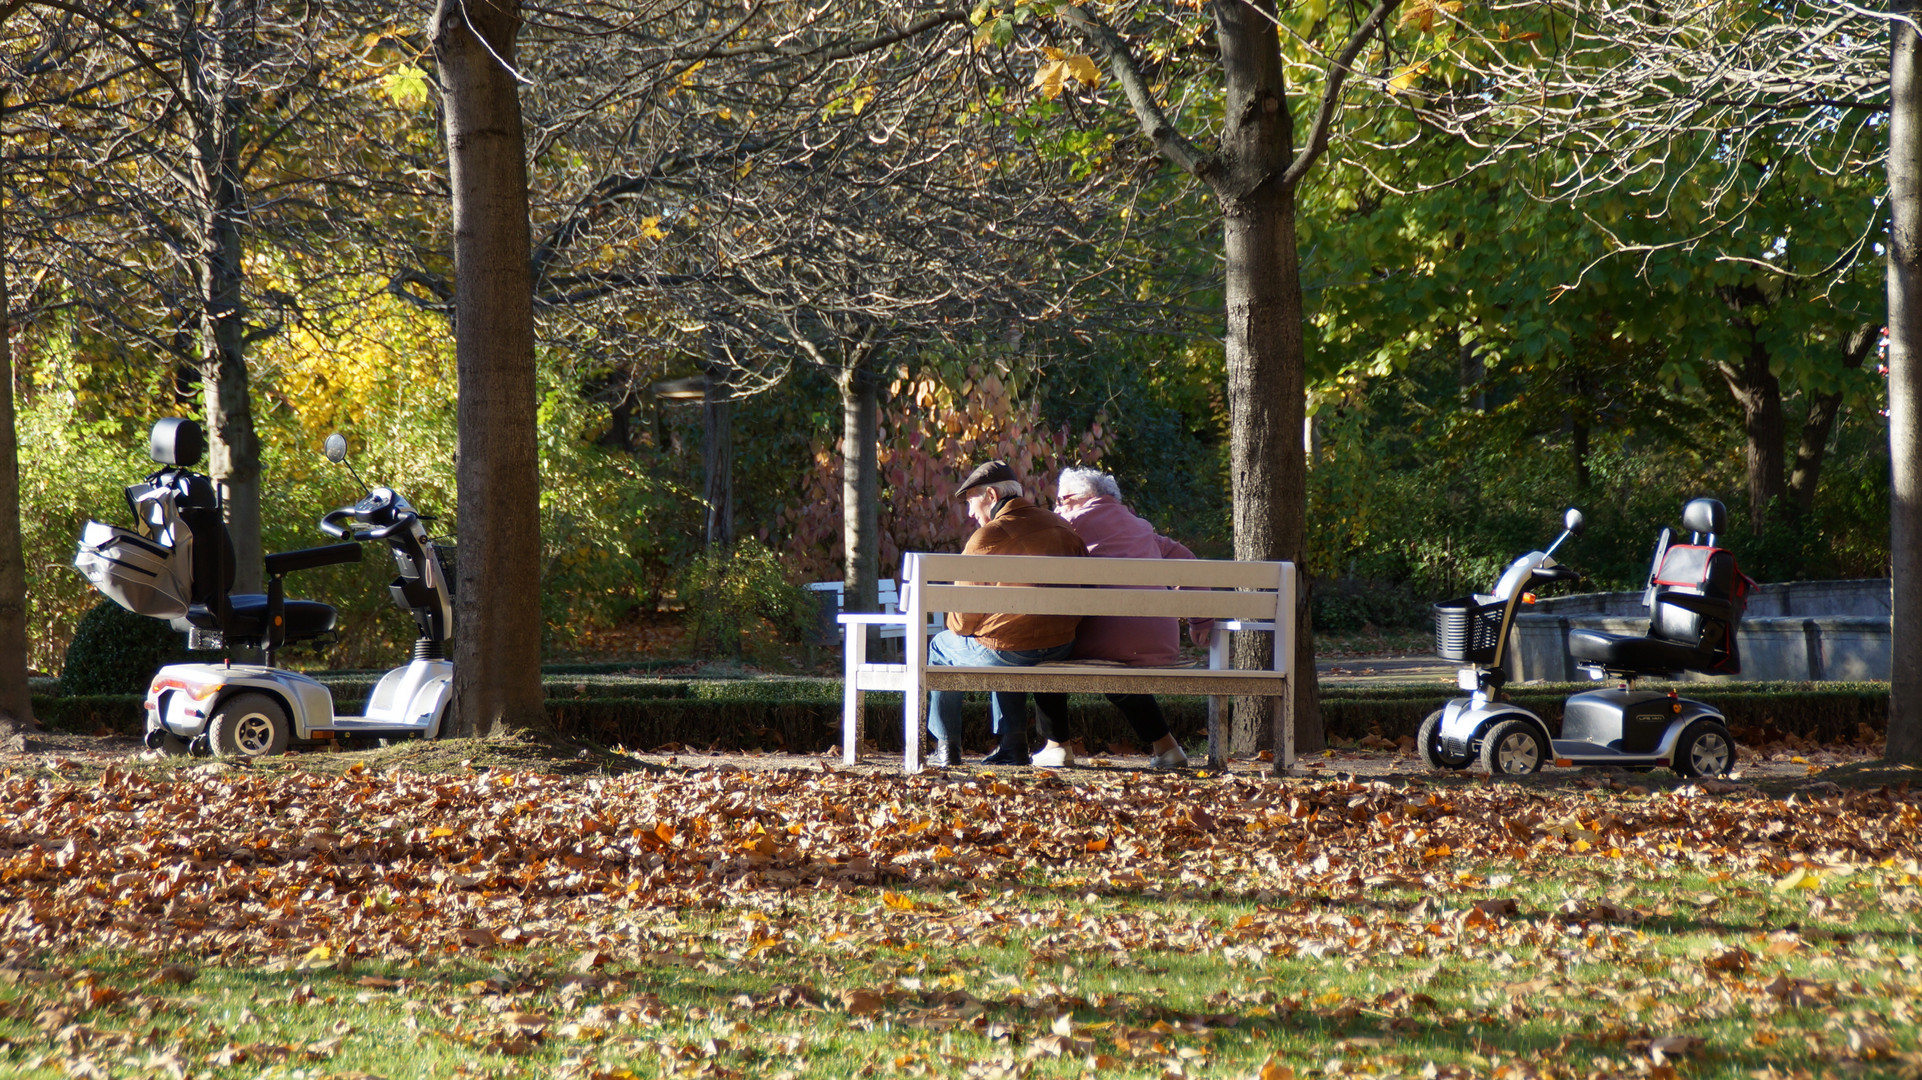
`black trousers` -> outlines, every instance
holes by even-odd
[[[1151,745],[1171,733],[1155,697],[1149,694],[1106,694],[1107,700],[1118,709],[1133,728],[1138,740],[1146,746]],[[1036,726],[1042,738],[1057,742],[1065,742],[1068,694],[1063,693],[1035,693],[1034,697],[1036,709]]]

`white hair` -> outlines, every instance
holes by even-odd
[[[1057,483],[1057,493],[1063,497],[1077,493],[1085,493],[1113,498],[1119,500],[1121,496],[1118,485],[1113,476],[1092,468],[1069,467],[1061,470]]]
[[[1021,496],[1023,492],[1023,486],[1018,480],[1007,480],[979,486],[992,490],[999,496],[1004,498]]]

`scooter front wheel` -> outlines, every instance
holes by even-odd
[[[1512,719],[1497,723],[1483,736],[1481,756],[1483,766],[1493,775],[1524,775],[1539,772],[1548,756],[1548,748],[1539,728],[1525,720]]]
[[[1723,724],[1710,720],[1701,720],[1691,725],[1678,739],[1673,760],[1673,770],[1684,778],[1721,776],[1732,770],[1735,762],[1735,745],[1732,735]]]
[[[266,694],[241,692],[222,702],[209,722],[208,729],[214,751],[221,756],[266,756],[284,753],[291,742],[291,728],[286,712],[278,702]]]
[[[1458,770],[1470,765],[1471,757],[1466,751],[1458,757],[1450,756],[1442,745],[1440,731],[1445,709],[1436,709],[1423,720],[1418,733],[1418,744],[1423,761],[1431,768]]]

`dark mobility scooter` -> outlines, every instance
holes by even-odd
[[[1531,552],[1513,562],[1492,593],[1454,599],[1435,605],[1437,654],[1469,665],[1459,672],[1458,687],[1471,693],[1431,713],[1420,728],[1419,747],[1426,764],[1438,769],[1462,769],[1478,759],[1492,774],[1531,774],[1551,760],[1558,766],[1611,766],[1637,770],[1664,766],[1685,777],[1722,775],[1735,765],[1735,744],[1720,710],[1670,691],[1635,689],[1635,680],[1691,672],[1732,675],[1741,671],[1735,632],[1753,582],[1740,572],[1733,554],[1715,544],[1726,525],[1726,509],[1718,500],[1702,498],[1687,502],[1681,516],[1691,542],[1675,544],[1666,528],[1659,538],[1645,596],[1651,622],[1645,635],[1629,635],[1582,629],[1570,631],[1567,646],[1572,659],[1595,679],[1617,678],[1618,686],[1571,695],[1564,704],[1560,738],[1552,738],[1538,715],[1503,699],[1511,629],[1518,605],[1531,601],[1530,585],[1572,579],[1576,574],[1551,559],[1554,549],[1581,529],[1581,513],[1568,510],[1565,531],[1546,552]]]
[[[444,654],[452,623],[451,595],[437,548],[408,502],[388,487],[373,488],[357,504],[328,512],[319,524],[324,533],[350,542],[266,555],[267,593],[232,594],[236,560],[216,488],[208,477],[191,471],[206,449],[200,427],[190,420],[169,418],[154,425],[149,454],[162,468],[125,492],[141,533],[97,522],[86,523],[73,563],[102,594],[137,614],[169,620],[194,650],[249,649],[259,651],[265,663],[190,663],[165,666],[155,674],[145,700],[147,746],[167,752],[255,756],[282,753],[294,742],[350,734],[378,738],[435,737],[451,694],[452,666]],[[328,638],[336,628],[336,609],[321,602],[285,599],[283,578],[294,571],[361,560],[362,543],[377,540],[388,543],[400,574],[390,587],[394,602],[413,615],[420,635],[409,663],[387,672],[375,687],[364,717],[336,716],[328,688],[305,674],[276,666],[276,653],[287,644]],[[328,441],[328,457],[344,462],[345,441],[334,435]]]

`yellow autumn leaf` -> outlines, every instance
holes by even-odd
[[[1403,92],[1410,90],[1418,79],[1429,70],[1429,65],[1424,61],[1405,68],[1389,81],[1389,85],[1392,91]]]
[[[882,895],[883,903],[888,907],[896,910],[912,912],[918,909],[914,899],[892,891],[884,891]]]
[[[659,216],[648,216],[643,218],[641,225],[641,233],[644,238],[651,239],[665,239],[667,234],[658,227],[661,220]]]
[[[1067,72],[1066,62],[1057,60],[1046,63],[1037,71],[1031,84],[1033,88],[1040,90],[1043,95],[1052,100],[1060,95]]]
[[[1815,890],[1821,888],[1822,882],[1820,874],[1806,867],[1800,867],[1776,883],[1775,892],[1787,892],[1795,890]]]
[[[1098,86],[1102,78],[1098,67],[1090,56],[1083,54],[1066,57],[1068,72],[1076,81],[1090,88]]]

